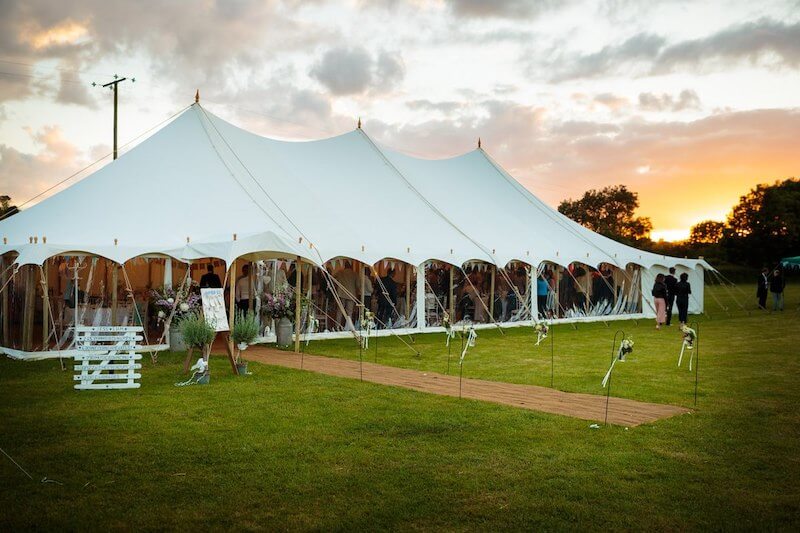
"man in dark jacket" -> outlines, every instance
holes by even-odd
[[[766,302],[769,289],[769,279],[768,272],[769,272],[767,268],[763,268],[758,278],[757,285],[757,293],[758,305],[759,309],[766,309]]]
[[[770,282],[770,291],[773,295],[773,311],[784,311],[784,296],[785,282],[780,269],[774,270],[772,278]]]
[[[674,267],[669,268],[669,273],[665,278],[664,282],[667,290],[666,307],[666,325],[671,326],[671,321],[676,292],[675,289],[677,283],[677,279],[674,275],[676,271]]]
[[[386,275],[380,279],[382,285],[378,299],[378,319],[380,323],[384,324],[388,323],[390,318],[392,318],[392,310],[397,300],[397,285],[393,278],[394,273],[394,269],[389,269]]]

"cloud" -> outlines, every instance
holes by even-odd
[[[448,115],[462,107],[463,103],[455,101],[433,101],[426,99],[421,99],[417,100],[406,101],[406,106],[415,111],[431,111],[440,112],[443,114]]]
[[[351,48],[337,47],[329,50],[310,68],[309,75],[325,87],[334,95],[338,96],[360,94],[367,92],[379,93],[388,92],[392,90],[401,83],[405,75],[405,67],[401,54],[394,52],[381,51],[376,57],[372,55],[363,47],[355,47]]]
[[[89,163],[79,149],[64,138],[60,129],[49,125],[30,135],[41,149],[35,153],[25,153],[4,144],[0,144],[0,190],[3,194],[11,196],[14,203],[19,205]]]
[[[594,96],[594,101],[610,109],[615,111],[628,106],[630,103],[628,99],[611,93],[602,93]]]
[[[681,68],[713,69],[728,68],[731,61],[748,61],[753,64],[765,63],[794,69],[800,67],[800,22],[789,24],[765,18],[755,21],[731,26],[703,38],[669,44],[663,36],[647,33],[636,34],[620,44],[606,46],[597,52],[572,58],[560,56],[550,67],[556,68],[563,63],[570,66],[560,69],[551,80],[555,82],[629,73],[640,75],[665,74]]]
[[[447,0],[446,2],[454,15],[462,17],[490,18],[494,17],[503,18],[532,18],[554,9],[563,7],[570,2],[551,0],[540,0],[536,1],[526,0]]]
[[[701,104],[700,99],[694,90],[684,90],[676,97],[666,93],[658,94],[648,92],[640,93],[638,98],[640,109],[647,111],[671,111],[676,112],[691,109],[699,109]]]
[[[554,83],[573,79],[597,77],[618,69],[622,66],[632,62],[651,60],[659,53],[666,41],[662,36],[646,33],[638,33],[618,45],[607,45],[597,52],[572,59],[561,57],[551,66],[558,70],[557,65],[566,64],[570,66],[564,69],[551,78]]]

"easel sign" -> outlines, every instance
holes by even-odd
[[[223,332],[229,332],[230,329],[225,304],[224,293],[222,288],[203,288],[201,291],[201,297],[203,314],[208,324],[215,329],[216,333]],[[225,333],[225,344],[231,366],[234,374],[239,375],[235,362],[229,333]],[[189,347],[187,351],[187,356],[184,362],[184,373],[188,373],[189,369],[189,365],[193,354],[193,347]]]
[[[224,295],[222,288],[202,288],[201,293],[202,306],[204,316],[209,325],[215,328],[216,332],[229,331],[229,325],[226,311]]]

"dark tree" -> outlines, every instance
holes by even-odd
[[[648,238],[653,225],[648,217],[635,217],[634,212],[639,207],[638,194],[628,190],[625,185],[607,186],[601,190],[590,190],[585,192],[582,198],[575,200],[570,199],[562,201],[558,208],[560,212],[573,220],[594,231],[617,240],[632,243]]]
[[[800,180],[792,178],[771,185],[761,184],[742,197],[729,216],[722,243],[726,249],[730,260],[757,266],[776,263],[783,256],[797,254],[800,249]]]
[[[707,220],[698,223],[691,228],[689,243],[694,245],[701,244],[716,244],[722,239],[725,228],[725,223],[723,222],[711,220]]]
[[[0,219],[7,218],[17,213],[19,208],[11,204],[11,198],[6,195],[0,195]]]

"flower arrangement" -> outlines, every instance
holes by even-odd
[[[161,324],[175,311],[173,319],[176,323],[180,321],[188,315],[199,311],[202,305],[201,296],[192,291],[192,285],[176,290],[170,287],[164,287],[160,289],[153,289],[151,292],[151,299],[157,311],[157,315],[158,323]]]
[[[449,313],[446,310],[443,315],[442,321],[442,325],[443,325],[446,331],[446,346],[449,347],[451,339],[455,338],[456,333],[452,328],[451,318]]]
[[[632,353],[634,344],[633,340],[629,338],[625,338],[621,341],[618,356],[619,361],[625,361],[626,355]]]
[[[549,331],[549,324],[545,321],[541,321],[534,324],[534,330],[537,334],[537,339],[536,346],[540,345],[541,341],[548,337],[547,336]]]
[[[369,345],[369,337],[373,329],[375,329],[374,315],[370,310],[365,310],[360,321],[361,329],[366,332],[360,336],[360,339],[363,349],[368,349]]]
[[[683,335],[683,341],[687,349],[693,349],[694,345],[697,335],[695,330],[689,327],[685,324],[681,324],[680,329]]]
[[[262,306],[262,311],[265,315],[277,320],[284,318],[291,318],[294,313],[294,295],[291,289],[286,289],[275,292],[275,294],[266,294]]]

